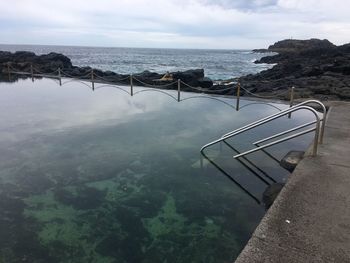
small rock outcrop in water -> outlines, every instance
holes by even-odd
[[[76,77],[80,77],[84,76],[85,79],[89,79],[92,68],[90,67],[81,67],[73,66],[71,60],[67,57],[61,54],[55,53],[51,53],[44,55],[37,55],[33,52],[19,51],[14,53],[2,51],[0,51],[0,80],[8,80],[8,65],[14,70],[21,72],[31,72],[31,67],[32,65],[35,73],[40,73],[49,74],[55,72],[54,74],[58,74],[56,69],[60,68],[65,73],[70,76]],[[203,69],[194,69],[181,72],[171,72],[172,79],[162,80],[163,74],[147,71],[138,74],[134,74],[134,84],[141,85],[149,84],[150,85],[162,85],[171,83],[179,79],[188,85],[195,87],[199,87],[207,89],[213,86],[213,81],[205,76]],[[95,74],[107,81],[127,84],[130,82],[129,75],[116,73],[111,71],[102,71],[97,69],[93,69]],[[183,85],[181,90],[186,90],[197,91]],[[173,86],[164,87],[171,89],[177,88],[176,82]],[[14,79],[19,75],[11,75]]]
[[[266,70],[254,75],[245,76],[240,78],[241,84],[251,92],[264,93],[268,93],[285,90],[293,86],[296,87],[298,97],[309,97],[335,99],[350,99],[350,44],[340,46],[336,46],[327,40],[310,39],[312,40],[286,40],[280,41],[269,47],[266,51],[275,52],[279,54],[264,57],[255,63],[263,63],[276,64],[273,68]]]
[[[289,151],[283,158],[280,163],[281,166],[291,172],[293,171],[298,164],[303,158],[305,153],[304,151]]]

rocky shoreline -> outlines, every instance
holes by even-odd
[[[69,58],[61,54],[53,52],[45,55],[37,55],[33,52],[19,51],[15,53],[0,51],[0,81],[15,81],[19,78],[26,78],[31,77],[30,73],[33,72],[35,78],[40,78],[40,75],[58,76],[58,68],[62,77],[70,77],[85,80],[91,80],[91,72],[93,71],[95,82],[122,84],[130,85],[130,75],[126,74],[120,74],[110,71],[103,71],[98,69],[94,69],[90,67],[80,67],[74,66]],[[204,76],[204,69],[193,69],[185,71],[169,72],[165,74],[160,74],[155,72],[145,71],[137,74],[133,74],[133,85],[159,87],[163,89],[178,89],[177,80],[181,80],[181,91],[206,92],[213,94],[230,95],[235,95],[235,83],[226,81],[221,84],[216,84],[209,78]],[[25,72],[30,74],[21,74],[21,72]],[[9,78],[9,71],[11,72]],[[19,72],[15,74],[12,72]]]
[[[254,93],[265,94],[277,93],[294,86],[297,98],[307,98],[311,97],[319,99],[338,100],[350,100],[350,44],[346,44],[341,46],[336,46],[327,40],[309,39],[311,40],[284,40],[276,43],[265,50],[255,50],[258,52],[276,52],[276,55],[264,57],[254,63],[263,63],[276,64],[271,69],[263,71],[254,75],[249,75],[239,78],[239,80],[243,87]]]
[[[253,75],[249,75],[216,83],[204,75],[204,69],[196,69],[179,72],[171,72],[167,73],[168,78],[164,78],[164,74],[146,71],[134,75],[133,83],[137,85],[146,86],[150,85],[155,86],[168,85],[161,88],[172,89],[177,89],[176,79],[182,80],[181,91],[187,91],[226,95],[236,95],[236,82],[240,82],[242,89],[240,94],[248,96],[252,93],[263,96],[274,96],[279,99],[288,99],[286,92],[290,87],[295,87],[295,98],[315,98],[325,100],[350,100],[350,44],[336,46],[327,40],[311,39],[309,40],[285,40],[277,42],[266,49],[253,50],[256,52],[271,53],[254,63],[262,63],[275,64],[272,68]],[[96,80],[121,84],[130,84],[130,75],[120,74],[110,71],[104,71],[87,67],[81,67],[73,66],[71,60],[62,54],[54,53],[39,56],[31,52],[20,51],[13,53],[0,51],[0,81],[9,81],[8,71],[15,69],[21,72],[29,72],[33,69],[34,73],[49,74],[57,74],[58,68],[68,76],[84,79],[91,79],[91,70],[97,76]],[[12,74],[10,81],[15,81],[19,78],[29,77],[23,74]],[[188,86],[199,87],[194,89]]]

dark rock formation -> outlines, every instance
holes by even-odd
[[[24,64],[28,65],[32,64],[36,66],[43,67],[51,71],[57,70],[58,67],[61,67],[62,69],[71,68],[73,67],[70,59],[64,55],[52,52],[52,53],[37,56],[34,52],[20,51],[13,53],[8,52],[0,51],[0,64],[9,63],[12,65]]]
[[[59,67],[64,70],[71,72],[75,67],[72,66],[71,60],[67,57],[61,54],[55,53],[51,53],[44,55],[37,56],[34,52],[20,51],[14,53],[1,51],[0,51],[0,81],[8,81],[8,67],[11,71],[26,72],[31,72],[31,66],[33,66],[33,72],[38,74],[45,73],[51,73],[57,70]],[[20,75],[12,75],[12,81],[19,77],[25,77]]]
[[[264,57],[255,63],[264,63],[277,64],[272,68],[253,75],[244,76],[239,79],[243,87],[252,92],[265,93],[284,91],[292,86],[296,86],[297,97],[309,97],[335,99],[350,99],[350,44],[339,46],[335,46],[327,40],[310,39],[312,40],[288,40],[280,41],[269,47],[268,50],[274,52],[278,52],[278,55]]]
[[[163,74],[159,74],[154,72],[146,71],[134,75],[136,82],[134,83],[139,84],[146,83],[150,85],[166,85],[175,81],[180,80],[190,86],[195,87],[205,88],[209,88],[213,86],[213,81],[210,79],[204,76],[204,69],[192,69],[194,70],[189,70],[181,72],[180,71],[176,72],[170,72],[169,75],[171,75],[173,79],[166,80],[162,80]],[[181,90],[186,91],[197,91],[192,89],[185,85],[181,85]],[[174,85],[167,88],[177,88],[177,83],[173,83]]]

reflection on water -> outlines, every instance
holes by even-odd
[[[133,97],[112,88],[102,88],[93,92],[82,85],[71,83],[61,87],[50,80],[45,79],[38,81],[21,81],[11,84],[0,82],[0,262],[232,262],[246,243],[264,213],[264,209],[236,185],[232,183],[209,163],[201,170],[199,163],[199,150],[202,145],[224,133],[258,118],[275,112],[274,108],[261,106],[247,107],[239,112],[214,100],[189,100],[178,103],[163,94],[149,92]],[[209,154],[217,156],[216,160],[238,178],[242,178],[253,191],[259,192],[261,187],[251,176],[251,172],[232,159],[232,152],[224,148],[221,152],[214,147]],[[286,173],[260,153],[251,155],[251,160],[272,175],[278,181],[285,180]],[[293,147],[305,148],[310,138],[306,136],[268,150],[273,154],[280,157]],[[261,129],[241,136],[235,146],[241,151],[254,136],[258,139],[268,135],[268,129]],[[275,125],[276,133],[281,126],[292,126],[311,117],[298,112],[292,119],[282,119]],[[233,99],[224,99],[230,104]]]

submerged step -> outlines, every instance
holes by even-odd
[[[305,153],[304,151],[291,151],[287,153],[281,161],[280,164],[281,166],[291,172],[294,170],[298,163],[302,160]]]

